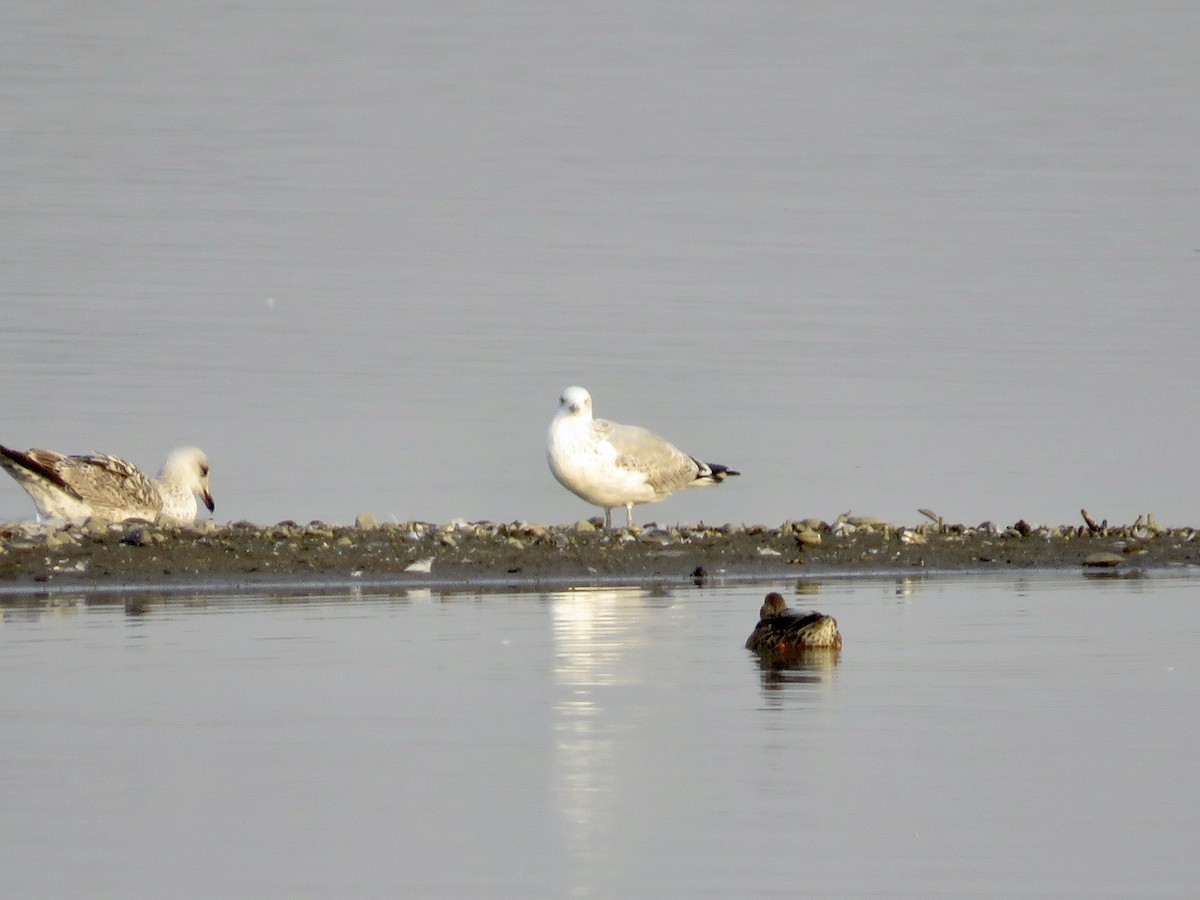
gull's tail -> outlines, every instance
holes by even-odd
[[[44,481],[74,497],[79,496],[74,488],[69,484],[55,471],[42,463],[29,454],[0,445],[0,466],[16,479],[24,487]]]
[[[696,477],[690,485],[699,486],[716,485],[721,483],[727,477],[740,475],[741,473],[726,466],[719,464],[703,462],[692,457],[699,470]]]

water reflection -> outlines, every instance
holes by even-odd
[[[32,622],[72,618],[90,610],[121,610],[129,620],[172,616],[203,610],[226,612],[271,606],[383,603],[405,605],[433,605],[436,595],[428,587],[400,589],[389,587],[364,587],[359,585],[331,587],[312,586],[264,588],[242,592],[223,589],[190,591],[158,590],[111,590],[107,589],[0,595],[0,621]],[[458,589],[437,592],[436,601],[443,602],[469,595],[477,600],[484,595],[478,591]]]
[[[640,667],[633,660],[651,639],[636,608],[669,606],[670,594],[664,590],[636,588],[586,589],[550,593],[555,651],[554,678],[561,695],[556,703],[553,729],[556,770],[555,790],[565,827],[565,846],[576,865],[577,891],[599,882],[611,864],[612,839],[619,816],[615,807],[621,770],[617,760],[618,747],[629,744],[640,719],[637,709],[625,705],[622,690],[643,681]]]
[[[905,601],[915,596],[920,593],[924,586],[925,578],[923,577],[903,577],[896,579],[894,589],[895,597],[901,601]]]
[[[17,595],[0,598],[0,608],[4,621],[34,622],[73,619],[93,607],[102,608],[106,607],[119,608],[123,606],[127,615],[136,616],[146,614],[153,605],[166,603],[169,595],[142,593],[123,596],[115,593],[90,594],[83,592],[69,592],[38,595]],[[180,595],[173,595],[172,602],[179,602],[183,599]]]
[[[814,596],[819,594],[821,589],[821,581],[812,579],[798,579],[795,586],[795,594],[798,596]]]
[[[1108,580],[1135,581],[1147,579],[1146,571],[1139,569],[1122,570],[1118,569],[1089,569],[1082,572],[1084,578],[1089,581],[1104,581]]]
[[[3,622],[14,622],[31,623],[46,619],[63,619],[76,617],[82,608],[82,600],[77,597],[43,597],[16,596],[0,598],[0,610]]]
[[[783,655],[754,654],[761,674],[764,691],[778,691],[789,685],[812,685],[825,683],[836,670],[841,658],[841,651],[830,648],[814,648]]]
[[[845,626],[846,648],[763,662],[742,646],[766,587],[611,589],[556,592],[334,590],[129,596],[101,592],[0,598],[0,675],[6,685],[0,727],[7,753],[0,793],[12,896],[89,896],[97,883],[128,885],[136,896],[194,895],[292,897],[322,880],[333,856],[370,878],[358,893],[382,896],[783,895],[794,887],[796,848],[805,848],[806,882],[815,896],[961,895],[962,871],[995,886],[995,896],[1036,896],[1043,884],[1078,886],[1059,895],[1123,894],[1188,895],[1170,886],[1196,883],[1193,816],[1200,799],[1186,777],[1197,739],[1194,717],[1180,716],[1197,694],[1195,577],[1092,582],[1071,574],[922,579],[913,602],[896,602],[896,577],[779,584],[797,606],[823,608]],[[942,880],[947,846],[963,864]],[[75,865],[63,846],[88,848]],[[1130,845],[1130,820],[1147,834]],[[1138,779],[1105,777],[1134,769]]]

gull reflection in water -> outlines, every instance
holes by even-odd
[[[631,660],[649,643],[641,613],[648,606],[664,606],[664,597],[651,595],[643,588],[576,589],[550,594],[555,651],[554,678],[559,697],[555,704],[554,729],[556,772],[555,784],[565,828],[565,846],[577,866],[578,889],[585,892],[601,880],[608,869],[617,814],[614,804],[622,768],[615,756],[640,724],[644,712],[623,702],[630,696],[621,688],[642,682],[641,667]]]

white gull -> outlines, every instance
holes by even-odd
[[[604,509],[606,527],[611,529],[611,509],[624,506],[627,513],[627,525],[633,525],[632,510],[634,505],[661,501],[673,493],[684,488],[719,484],[727,477],[741,474],[722,465],[703,462],[681,451],[664,439],[642,427],[620,424],[593,417],[592,398],[583,387],[573,386],[564,390],[548,432],[548,460],[552,474],[566,488],[584,500]]]
[[[115,456],[93,453],[70,456],[37,448],[22,452],[0,445],[0,464],[31,496],[40,515],[50,519],[78,522],[91,518],[106,521],[134,519],[188,523],[195,520],[198,510],[196,495],[200,495],[209,511],[215,508],[208,486],[209,466],[207,456],[196,447],[177,448],[169,454],[157,477],[153,480],[131,463]]]

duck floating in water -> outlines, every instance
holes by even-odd
[[[832,617],[816,611],[798,611],[788,608],[782,595],[776,592],[768,593],[760,610],[760,620],[746,642],[746,648],[759,653],[782,654],[814,649],[840,649],[843,645],[836,620]]]

